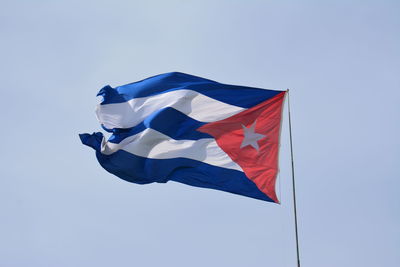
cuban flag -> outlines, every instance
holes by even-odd
[[[92,134],[79,134],[82,143],[95,149],[97,160],[104,169],[124,180],[138,184],[159,183],[174,181],[197,187],[216,189],[257,199],[278,203],[275,186],[278,169],[278,158],[282,110],[286,92],[223,84],[210,80],[182,73],[173,72],[159,75],[140,81],[114,88],[106,86],[97,94],[103,98],[96,110],[96,115],[104,130],[110,132],[111,136],[106,139],[100,131]]]

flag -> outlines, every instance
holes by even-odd
[[[215,189],[267,201],[279,203],[275,190],[275,186],[278,169],[278,158],[282,108],[286,92],[225,84],[182,73],[174,72],[159,75],[118,87],[105,86],[98,93],[103,99],[96,109],[96,115],[104,130],[111,133],[107,140],[102,133],[80,134],[82,143],[95,149],[97,160],[104,169],[124,180],[139,184],[146,184],[155,182],[162,183],[173,181],[193,186]]]

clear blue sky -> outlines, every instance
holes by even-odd
[[[109,174],[98,165],[92,150],[80,144],[77,133],[100,130],[94,114],[95,94],[104,85],[116,86],[168,71],[180,71],[227,83],[277,89],[291,88],[292,113],[297,182],[302,267],[400,267],[400,15],[400,1],[185,1],[1,1],[0,20],[1,147],[0,162],[0,267],[74,267],[143,266],[192,267],[295,266],[295,255],[287,117],[283,125],[280,182],[279,189],[282,206],[216,191],[190,187],[175,183],[141,186],[125,182]]]

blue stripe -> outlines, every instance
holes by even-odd
[[[122,179],[133,183],[142,184],[146,184],[155,182],[162,183],[170,181],[174,181],[193,186],[214,189],[254,198],[266,201],[274,202],[258,189],[254,182],[247,178],[244,173],[239,171],[217,167],[198,161],[184,158],[164,159],[150,159],[134,155],[122,150],[110,155],[104,155],[99,152],[101,138],[101,134],[97,133],[92,135],[86,134],[80,135],[82,143],[96,149],[96,157],[103,168]]]
[[[199,77],[177,72],[172,72],[148,78],[144,80],[121,86],[114,88],[110,86],[106,86],[99,91],[98,96],[103,96],[102,105],[108,104],[125,102],[135,98],[151,96],[175,90],[186,89],[195,91],[220,101],[243,108],[250,108],[280,93],[282,91],[269,90],[249,87],[223,84]]]
[[[197,121],[178,111],[172,108],[165,108],[155,112],[146,118],[143,122],[139,124],[134,127],[127,129],[112,129],[113,135],[107,140],[113,143],[120,143],[124,139],[128,137],[136,134],[148,128],[151,128],[164,134],[176,140],[196,140],[204,138],[213,138],[211,135],[197,131],[195,130],[206,123]]]

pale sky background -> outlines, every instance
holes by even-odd
[[[196,188],[174,183],[141,186],[125,182],[103,170],[97,162],[93,150],[80,144],[78,133],[101,130],[94,115],[97,91],[105,85],[117,86],[165,72],[180,71],[226,83],[276,89],[291,88],[291,95],[302,267],[399,267],[400,261],[400,1],[237,1],[0,1],[0,99],[2,152],[0,156],[0,267],[84,267],[91,266],[244,267],[262,266],[289,267],[296,265],[293,221],[287,115],[284,120],[282,139],[279,205],[212,190]]]

